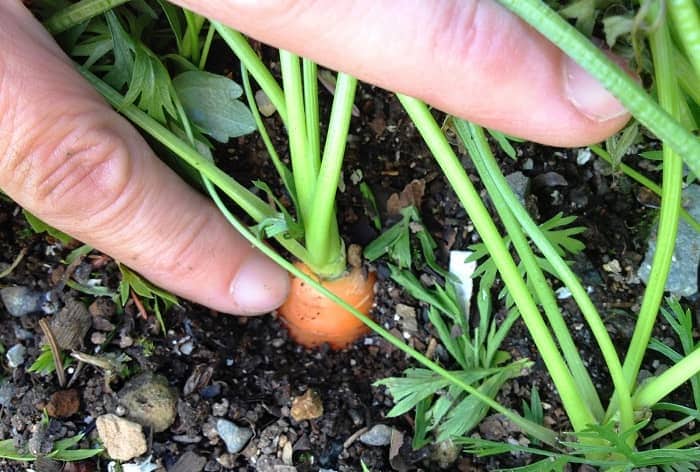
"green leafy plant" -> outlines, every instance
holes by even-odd
[[[53,446],[52,451],[40,458],[52,459],[56,461],[69,462],[81,461],[97,455],[103,452],[103,448],[74,449],[84,438],[84,434],[81,433],[74,436],[56,441]],[[17,447],[13,438],[0,441],[0,458],[18,461],[31,462],[38,460],[38,456],[22,450]]]

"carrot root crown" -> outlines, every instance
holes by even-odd
[[[303,346],[311,348],[327,343],[332,349],[342,349],[370,331],[363,323],[349,312],[321,294],[313,287],[298,278],[292,278],[289,297],[279,309],[279,313],[289,332],[291,338]],[[373,272],[366,276],[360,268],[353,268],[349,273],[337,279],[331,280],[318,280],[323,286],[363,313],[368,314],[374,302],[374,285],[376,277]],[[302,263],[294,264],[307,274],[312,275],[311,271]]]

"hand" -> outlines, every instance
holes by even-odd
[[[225,313],[256,314],[272,310],[284,300],[289,284],[286,274],[254,249],[226,223],[211,203],[183,183],[155,157],[139,134],[89,87],[48,34],[18,0],[0,1],[0,152],[0,187],[13,199],[45,221],[116,258],[172,292]],[[339,0],[331,2],[257,0],[176,0],[181,5],[228,24],[256,38],[309,57],[328,67],[349,72],[361,79],[423,99],[441,109],[505,132],[553,145],[578,145],[598,141],[619,130],[628,118],[620,104],[556,48],[492,1],[401,2],[400,8],[392,0]]]

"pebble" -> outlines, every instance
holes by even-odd
[[[20,366],[25,362],[26,354],[26,348],[21,344],[16,344],[7,351],[6,356],[10,368],[16,368]]]
[[[242,450],[253,435],[252,429],[245,427],[241,427],[230,421],[223,419],[219,419],[216,423],[216,428],[217,432],[226,445],[227,449],[230,454],[236,454]]]
[[[176,417],[177,396],[174,390],[169,385],[167,380],[164,376],[146,372],[130,380],[122,389],[118,395],[120,402],[127,410],[126,417],[144,426],[150,427],[156,432],[166,431],[174,422]]]
[[[680,220],[669,276],[665,286],[666,290],[679,297],[689,297],[698,292],[698,266],[700,262],[700,239],[694,229],[686,221]],[[700,185],[689,185],[683,192],[683,206],[696,220],[700,220]],[[656,247],[657,228],[656,226],[648,243],[648,250],[638,272],[639,277],[647,284]]]
[[[269,98],[262,89],[255,92],[255,99],[257,107],[261,114],[265,117],[270,117],[275,113],[276,109]]]
[[[192,341],[188,340],[179,346],[179,352],[184,355],[188,356],[192,353],[194,349],[194,345]]]
[[[364,444],[371,446],[385,446],[390,444],[391,440],[392,428],[383,424],[377,424],[359,437],[359,440]]]
[[[323,405],[319,394],[314,389],[309,389],[302,395],[294,398],[292,402],[290,413],[292,417],[296,421],[301,421],[319,418],[323,415]]]
[[[15,317],[22,317],[34,312],[38,312],[42,310],[42,305],[46,300],[45,294],[40,292],[35,291],[23,286],[13,286],[0,289],[0,296],[9,314]]]
[[[212,405],[212,415],[218,417],[225,416],[228,410],[229,406],[229,402],[225,397],[219,402],[217,402]]]
[[[527,194],[530,183],[530,178],[526,176],[522,172],[518,171],[512,173],[505,176],[506,180],[518,199],[521,204],[525,205],[525,197]]]
[[[461,450],[461,446],[454,444],[453,441],[448,439],[440,442],[435,446],[431,455],[431,459],[438,464],[439,468],[445,469],[449,468],[459,457]]]
[[[147,451],[147,444],[141,425],[136,423],[112,414],[106,414],[96,418],[96,424],[98,435],[108,454],[113,459],[122,461],[126,461],[143,454]]]
[[[168,469],[168,472],[200,472],[203,470],[206,463],[206,458],[202,457],[191,451],[188,451],[183,454],[173,466]]]
[[[96,331],[91,334],[90,339],[91,343],[94,345],[101,345],[105,343],[107,339],[106,333],[98,331]]]
[[[34,333],[30,331],[25,329],[18,325],[14,325],[14,333],[16,338],[21,341],[24,340],[29,340],[34,338]]]

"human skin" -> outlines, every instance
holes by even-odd
[[[19,204],[52,225],[116,258],[157,284],[181,296],[223,312],[244,315],[264,313],[282,304],[289,287],[288,276],[235,232],[210,202],[186,185],[157,158],[132,126],[111,109],[75,70],[71,62],[19,0],[3,0],[0,9],[0,188]],[[444,111],[517,136],[556,146],[574,146],[597,142],[619,130],[629,118],[620,103],[544,38],[493,1],[445,0],[354,0],[315,1],[309,0],[175,0],[177,4],[223,22],[259,40],[311,58],[325,66],[353,74],[360,79],[388,89],[415,96]]]

